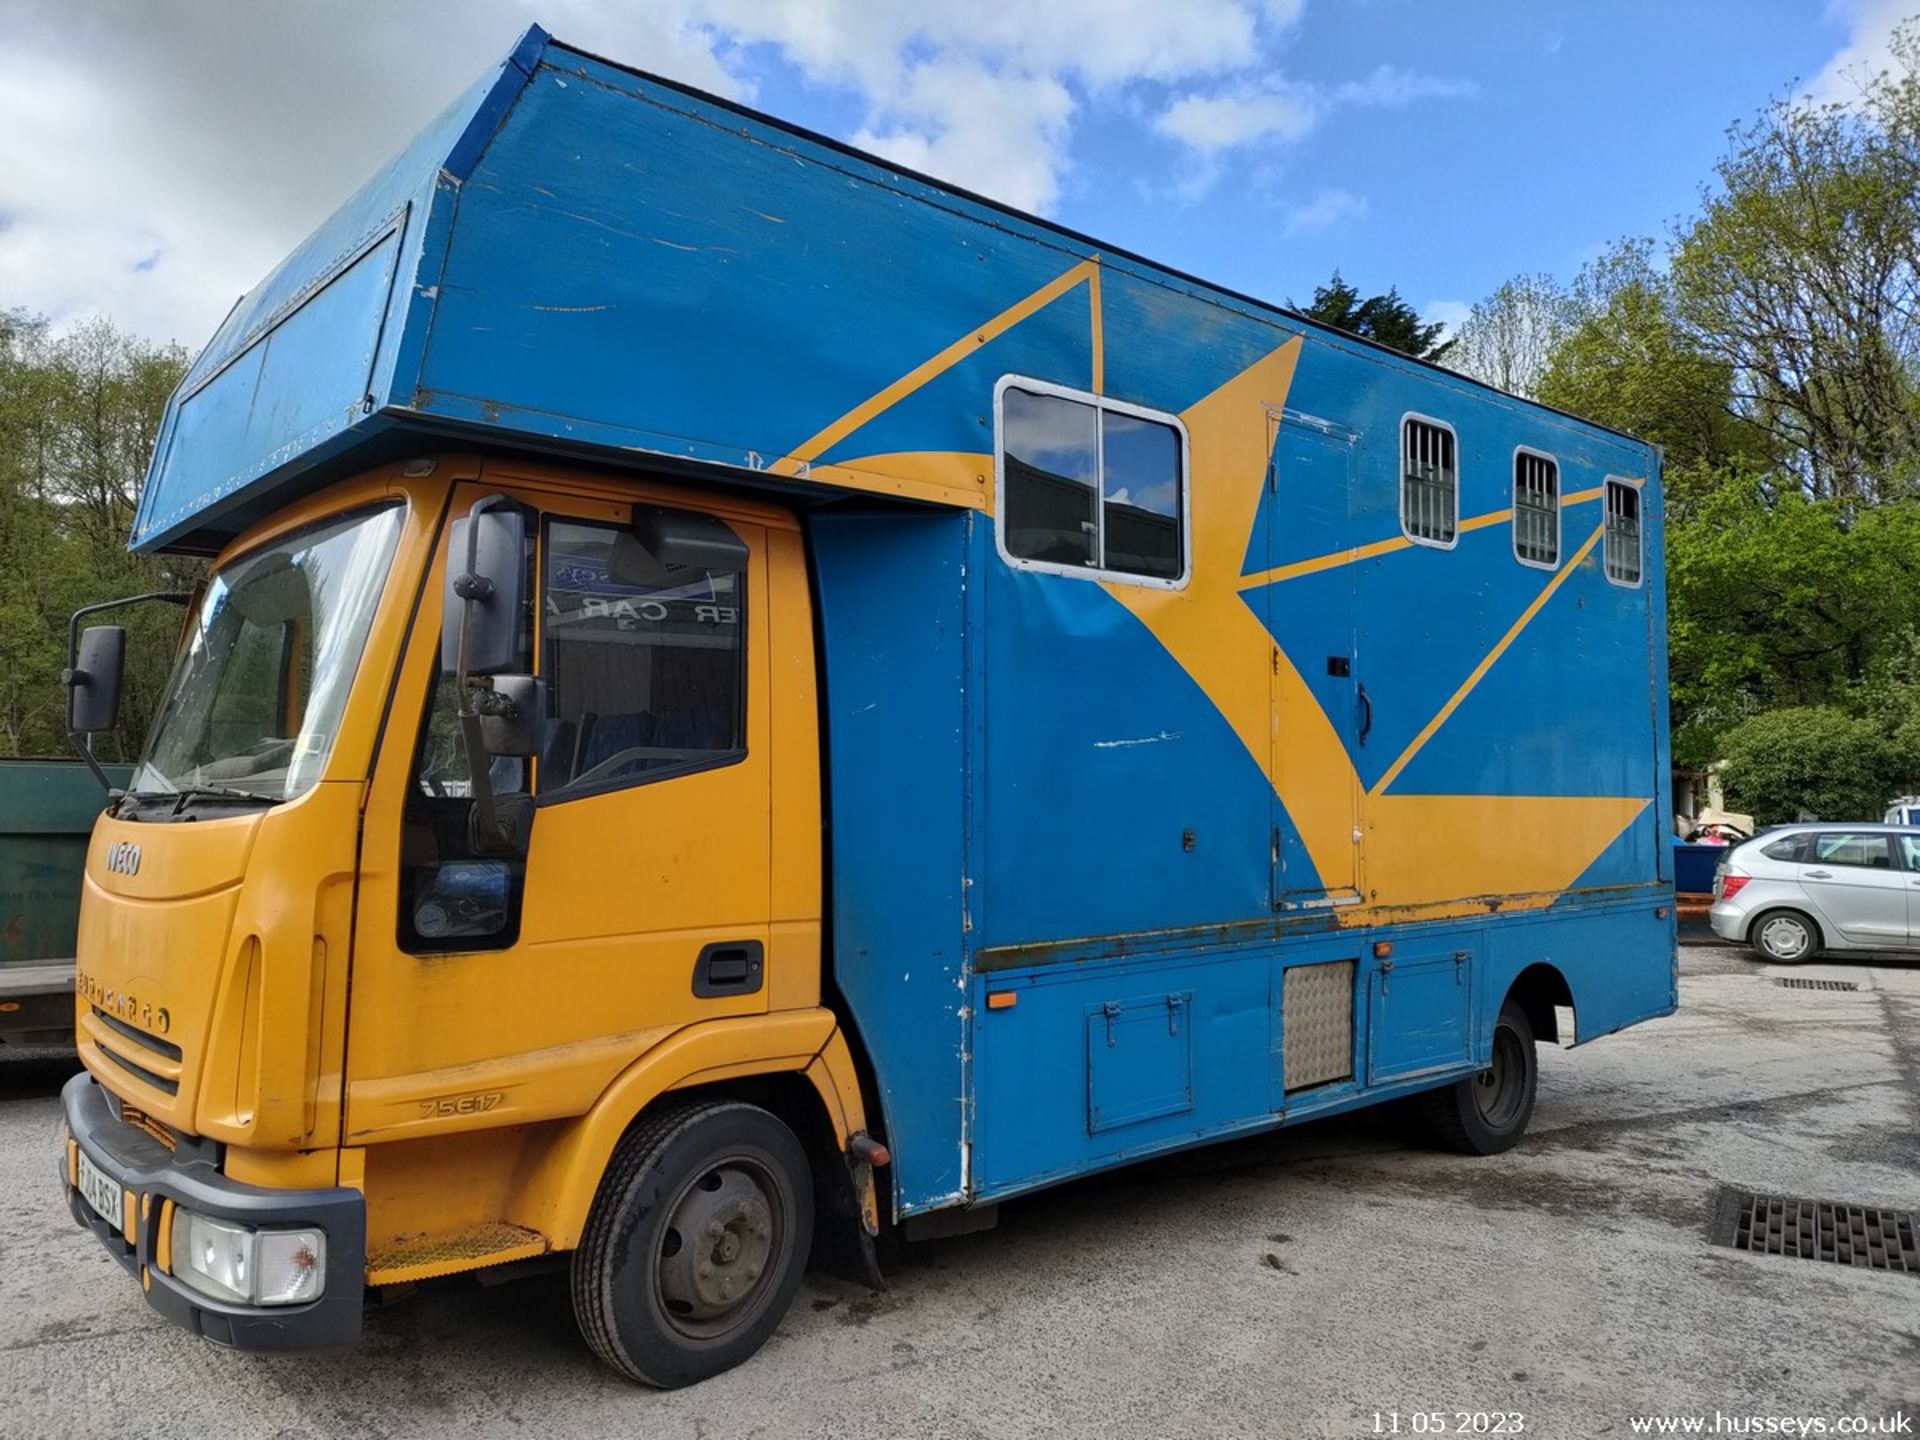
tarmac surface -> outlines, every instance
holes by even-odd
[[[882,1295],[812,1276],[774,1340],[747,1366],[680,1393],[639,1390],[598,1367],[574,1332],[563,1273],[492,1286],[453,1280],[372,1312],[358,1349],[312,1357],[227,1354],[167,1325],[62,1206],[53,1169],[58,1087],[72,1066],[60,1057],[0,1059],[0,1436],[246,1437],[583,1436],[1369,1436],[1383,1434],[1629,1435],[1646,1415],[1787,1428],[1920,1419],[1920,1277],[1736,1252],[1707,1243],[1721,1186],[1920,1211],[1920,959],[1770,968],[1733,949],[1684,946],[1679,1014],[1568,1052],[1546,1045],[1531,1137],[1507,1156],[1476,1160],[1421,1151],[1373,1116],[1334,1120],[1156,1162],[1003,1206],[998,1231],[914,1247]],[[1785,976],[1853,982],[1851,992],[1779,987]]]

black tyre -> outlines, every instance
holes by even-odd
[[[601,1360],[631,1378],[662,1389],[683,1386],[725,1371],[755,1354],[783,1318],[803,1276],[813,1229],[813,1188],[804,1149],[789,1128],[772,1114],[743,1102],[674,1102],[639,1122],[615,1149],[571,1265],[573,1308],[582,1335]]]
[[[1782,964],[1796,964],[1812,959],[1818,954],[1822,942],[1818,925],[1809,917],[1793,910],[1774,910],[1763,913],[1752,922],[1748,934],[1749,943],[1765,960]]]
[[[1507,1001],[1494,1028],[1490,1066],[1477,1074],[1414,1098],[1415,1111],[1429,1137],[1440,1147],[1464,1154],[1491,1155],[1510,1149],[1524,1135],[1534,1107],[1537,1084],[1537,1067],[1534,1032],[1526,1014],[1516,1002]]]

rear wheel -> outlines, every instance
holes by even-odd
[[[629,1377],[663,1389],[686,1385],[729,1369],[755,1353],[783,1319],[803,1274],[813,1227],[813,1190],[804,1150],[790,1129],[771,1113],[739,1102],[678,1103],[644,1119],[616,1147],[572,1263],[573,1305],[581,1332],[600,1359]]]
[[[1809,917],[1790,910],[1778,910],[1764,913],[1756,919],[1749,931],[1749,943],[1767,959],[1778,963],[1791,964],[1811,959],[1820,949],[1820,936],[1817,926]]]
[[[1415,1110],[1431,1138],[1441,1147],[1464,1154],[1491,1155],[1510,1149],[1525,1133],[1534,1105],[1537,1083],[1537,1066],[1533,1028],[1522,1007],[1510,1000],[1503,1008],[1494,1028],[1489,1067],[1456,1083],[1413,1098]]]

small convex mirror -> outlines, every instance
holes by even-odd
[[[522,757],[534,756],[539,748],[545,710],[545,687],[542,681],[527,675],[496,675],[486,690],[473,696],[479,715],[482,746],[488,755]]]

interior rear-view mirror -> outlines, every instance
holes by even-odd
[[[632,535],[655,562],[669,570],[696,570],[726,573],[744,570],[749,554],[747,546],[732,529],[716,517],[697,512],[648,506],[635,506],[631,528]]]

